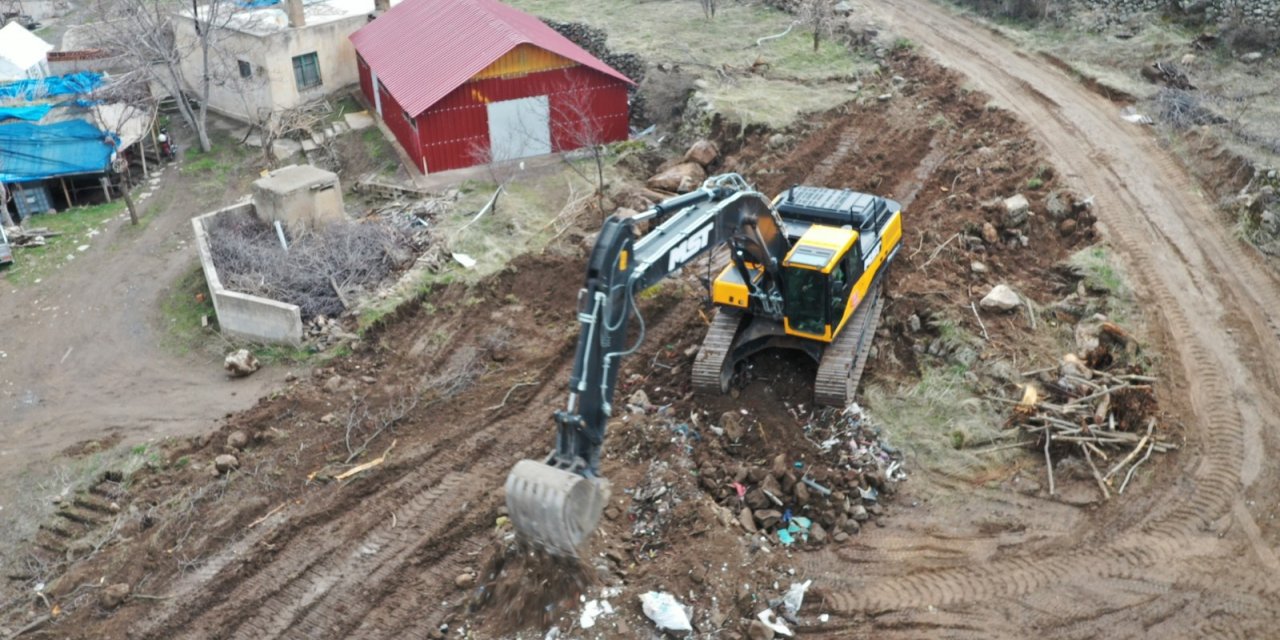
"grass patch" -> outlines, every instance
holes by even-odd
[[[882,424],[891,443],[904,449],[912,460],[912,466],[956,477],[976,477],[993,468],[1004,465],[1016,452],[1010,451],[978,455],[974,449],[994,441],[1002,435],[1002,418],[990,404],[980,399],[964,377],[966,368],[954,366],[936,367],[925,366],[919,383],[891,388],[873,384],[865,392],[868,405],[875,419]]]
[[[193,353],[204,353],[212,356],[218,350],[213,346],[222,347],[224,343],[216,332],[216,318],[214,306],[201,268],[197,266],[184,274],[160,299],[160,309],[166,331],[162,340],[163,347],[179,355],[187,355]],[[208,316],[209,326],[202,326],[202,317]]]
[[[672,62],[704,77],[709,84],[701,92],[718,111],[732,111],[748,123],[765,123],[775,127],[787,124],[799,113],[830,108],[848,100],[847,85],[851,78],[873,72],[873,63],[850,52],[844,45],[827,39],[813,52],[811,34],[799,26],[783,37],[754,46],[758,38],[783,33],[795,17],[760,3],[722,3],[713,19],[705,19],[698,4],[680,0],[513,0],[512,4],[533,14],[560,21],[586,23],[609,33],[608,45],[613,51],[639,54],[652,64]],[[746,70],[759,59],[770,66],[764,76],[730,73],[728,80],[717,75],[716,69]]]
[[[72,208],[55,214],[39,214],[25,221],[25,226],[32,228],[44,227],[62,235],[47,238],[44,247],[14,249],[14,263],[4,271],[4,278],[10,283],[21,286],[26,286],[40,282],[67,265],[73,265],[78,254],[77,247],[102,241],[102,233],[112,218],[124,212],[124,201],[117,200],[112,202],[93,206]]]
[[[1084,284],[1090,290],[1108,292],[1105,298],[1105,314],[1114,321],[1127,326],[1137,315],[1136,301],[1126,275],[1116,258],[1105,245],[1095,245],[1077,252],[1069,258],[1069,262],[1085,273]]]

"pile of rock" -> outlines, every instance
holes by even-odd
[[[660,195],[686,193],[699,188],[708,175],[708,171],[719,157],[719,151],[715,144],[708,140],[700,140],[693,144],[679,161],[663,165],[657,174],[648,179],[646,185]]]
[[[818,460],[800,461],[783,452],[773,456],[768,465],[744,463],[717,464],[705,461],[699,468],[700,484],[724,507],[736,514],[738,523],[748,533],[768,536],[770,541],[784,546],[801,545],[821,545],[830,541],[844,542],[874,516],[883,515],[882,500],[893,492],[896,483],[905,479],[900,452],[884,443],[855,406],[826,424],[813,424],[805,429],[810,439],[821,443],[822,453]],[[727,412],[721,420],[726,437],[731,437],[740,418],[736,412]]]
[[[324,315],[318,315],[304,325],[304,340],[312,345],[322,349],[344,342],[353,342],[359,340],[359,336],[343,329],[339,321],[335,319],[331,319]]]

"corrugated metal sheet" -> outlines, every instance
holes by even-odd
[[[527,44],[523,44],[516,47],[493,63],[473,76],[472,80],[521,76],[533,73],[570,67],[579,64],[573,61],[535,46]]]
[[[454,90],[417,118],[422,145],[420,153],[410,152],[410,156],[424,156],[431,172],[471,166],[485,162],[490,147],[489,126],[486,107],[488,103],[544,95],[549,99],[553,152],[577,148],[582,119],[588,118],[604,143],[625,140],[628,135],[629,109],[627,99],[627,84],[613,77],[582,66],[539,72],[512,78],[489,78],[467,83]]]
[[[411,115],[420,114],[518,46],[524,44],[533,45],[627,83],[631,81],[556,32],[536,18],[493,0],[405,0],[349,37],[356,49],[389,91]]]

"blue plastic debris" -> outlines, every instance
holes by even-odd
[[[782,545],[787,546],[794,544],[795,540],[791,533],[786,529],[782,529],[777,532],[779,541]]]
[[[800,516],[792,517],[792,521],[802,529],[810,529],[812,525],[811,520],[808,518]]]

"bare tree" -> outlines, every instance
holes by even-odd
[[[165,0],[95,0],[94,8],[98,21],[94,36],[99,46],[109,51],[129,68],[139,70],[165,89],[175,100],[181,116],[196,133],[200,150],[208,152],[212,147],[207,130],[207,113],[210,91],[215,82],[214,62],[227,26],[240,7],[234,0],[209,0],[199,7],[193,2],[190,14],[179,14],[181,5]],[[191,43],[180,42],[176,32],[176,24],[180,19],[193,21],[195,37]],[[195,56],[198,77],[188,78],[181,63],[187,56]],[[187,93],[188,88],[194,89],[197,98],[193,100]]]
[[[155,105],[147,86],[140,77],[127,75],[122,78],[114,79],[111,83],[93,91],[90,96],[95,105],[88,108],[94,124],[106,134],[116,136],[110,139],[114,141],[124,135],[137,135],[140,141],[150,129],[155,110]],[[139,224],[139,215],[131,195],[128,164],[123,155],[124,148],[117,148],[108,173],[121,178],[121,193],[130,217],[131,225]]]
[[[8,207],[9,196],[8,191],[4,184],[0,182],[0,225],[7,227],[13,227],[17,225],[10,213]],[[3,169],[3,158],[0,158],[0,169]]]
[[[583,149],[588,151],[596,169],[595,186],[597,204],[603,214],[604,182],[603,170],[607,139],[604,123],[598,113],[593,109],[592,96],[594,89],[586,83],[577,83],[569,88],[553,106],[556,118],[552,119],[560,125],[563,138],[575,149]],[[591,180],[584,175],[584,179]]]
[[[703,11],[704,15],[707,19],[711,19],[715,17],[717,5],[717,0],[699,0],[699,3]]]
[[[798,21],[805,25],[812,32],[813,42],[813,51],[818,51],[821,37],[825,36],[829,37],[835,32],[835,15],[832,0],[802,0],[798,8],[797,15]]]

